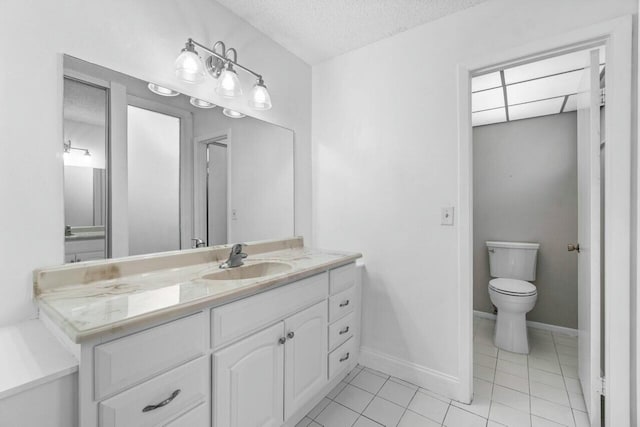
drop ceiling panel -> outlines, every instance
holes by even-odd
[[[522,65],[517,67],[505,69],[504,71],[506,84],[510,84],[523,81],[579,69],[583,68],[589,64],[589,51],[581,51],[564,55]]]
[[[504,97],[502,88],[497,88],[484,91],[478,92],[472,94],[472,111],[474,112],[500,107],[504,107]]]
[[[506,120],[506,113],[504,108],[499,108],[497,109],[489,110],[478,112],[472,113],[472,126],[478,126],[496,123],[505,122]]]
[[[519,105],[509,106],[509,116],[510,120],[516,120],[541,116],[556,114],[560,112],[564,98],[558,98],[554,99],[551,99],[533,102]]]
[[[577,92],[582,72],[582,70],[572,72],[553,76],[507,86],[507,98],[509,104],[518,104],[538,100],[572,94]]]
[[[472,92],[494,88],[500,87],[502,84],[500,74],[499,72],[490,73],[478,76],[472,78]]]

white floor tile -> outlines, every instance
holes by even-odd
[[[394,377],[390,377],[390,379],[389,380],[403,385],[414,390],[415,391],[417,391],[419,387],[416,385],[398,378]]]
[[[531,420],[532,418],[532,427],[566,427],[565,425],[554,422],[537,416],[536,415],[532,415]]]
[[[550,360],[533,357],[529,357],[529,366],[532,368],[549,372],[557,374],[561,374],[561,371],[559,362]]]
[[[505,425],[492,420],[488,420],[487,425],[487,427],[509,427]]]
[[[385,427],[380,424],[363,416],[360,416],[356,422],[353,427]]]
[[[346,386],[349,383],[342,381],[328,393],[326,397],[333,400]]]
[[[568,407],[556,404],[543,399],[541,399],[531,396],[531,414],[568,426],[573,426],[573,417],[571,409]]]
[[[473,345],[474,349],[474,352],[477,353],[484,354],[496,358],[499,350],[493,345],[493,343],[486,344],[482,343],[475,343],[475,341]]]
[[[498,355],[498,359],[504,360],[522,365],[527,365],[527,355],[515,353],[503,350],[499,350]]]
[[[569,392],[582,394],[582,389],[579,380],[574,378],[564,377],[564,381],[566,386],[566,388]]]
[[[415,390],[404,385],[397,383],[393,381],[387,381],[382,388],[378,393],[378,396],[397,404],[401,406],[406,408],[409,404],[417,390]]]
[[[490,368],[495,369],[497,361],[497,359],[493,357],[479,353],[475,353],[473,359],[474,364]]]
[[[566,355],[576,357],[578,356],[578,351],[577,347],[572,346],[568,346],[560,344],[556,344],[556,348],[558,355]]]
[[[518,376],[524,378],[528,378],[528,371],[527,366],[499,359],[497,363],[496,370],[502,372]]]
[[[335,402],[332,402],[314,419],[324,427],[352,427],[359,415],[359,414]]]
[[[584,412],[576,410],[573,410],[574,418],[576,423],[576,427],[590,427],[590,422],[587,414]]]
[[[578,370],[576,366],[570,365],[566,365],[562,364],[561,367],[563,376],[569,378],[578,379]]]
[[[498,371],[495,376],[495,384],[496,384],[519,391],[525,393],[529,393],[529,383],[528,379]]]
[[[295,427],[308,427],[311,422],[313,421],[311,418],[305,417],[297,423]]]
[[[442,401],[432,396],[426,394],[419,390],[413,398],[408,407],[408,409],[432,420],[441,423],[443,422],[449,404]]]
[[[409,410],[408,409],[402,417],[398,427],[440,427],[441,423],[433,421]]]
[[[532,381],[530,384],[530,389],[531,395],[536,397],[550,401],[564,406],[570,406],[569,399],[568,395],[566,390],[557,388],[544,384]]]
[[[531,423],[531,418],[529,412],[523,412],[496,402],[493,402],[490,410],[489,419],[508,426],[519,427],[530,427]]]
[[[312,421],[309,425],[308,427],[325,427],[323,426],[322,426],[316,422],[314,421]]]
[[[452,400],[442,395],[430,390],[422,388],[419,388],[419,392],[425,394],[443,402],[444,402],[448,405],[451,401]]]
[[[586,407],[584,397],[581,393],[575,393],[569,392],[569,398],[570,404],[572,408],[581,411],[586,412]]]
[[[464,410],[475,414],[484,418],[488,417],[491,401],[489,397],[478,396],[474,396],[473,401],[469,405],[455,401],[452,401],[452,405]]]
[[[374,394],[377,394],[387,380],[380,376],[370,372],[365,369],[360,372],[351,382],[349,383],[364,390]]]
[[[560,374],[556,374],[549,372],[533,368],[529,368],[529,378],[530,382],[536,382],[548,385],[557,388],[564,390],[565,388],[565,383],[563,378]]]
[[[500,386],[495,384],[491,401],[500,403],[504,405],[518,410],[524,412],[529,412],[530,409],[529,404],[529,395],[524,393]]]
[[[486,397],[490,399],[492,394],[493,386],[493,382],[483,380],[478,378],[474,378],[473,383],[473,388],[474,396]]]
[[[370,393],[352,385],[347,385],[337,396],[334,401],[339,403],[359,413],[362,413],[366,407],[374,398],[374,394]]]
[[[388,379],[390,376],[387,374],[380,371],[369,368],[365,366],[363,369],[363,370],[386,379]]]
[[[463,410],[458,408],[454,406],[450,406],[445,418],[443,425],[447,427],[485,427],[487,422],[486,419],[479,416]]]
[[[331,402],[332,401],[327,398],[323,398],[307,415],[308,418],[315,419]]]
[[[493,382],[496,370],[482,366],[476,365],[474,363],[473,368],[473,373],[474,377],[482,379],[488,381]]]
[[[388,427],[396,427],[406,409],[389,401],[376,396],[363,413],[364,416]]]

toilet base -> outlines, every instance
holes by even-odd
[[[495,346],[501,349],[515,353],[525,354],[529,354],[529,348],[526,323],[526,313],[522,312],[517,313],[509,312],[502,310],[498,310],[494,334],[494,342]]]

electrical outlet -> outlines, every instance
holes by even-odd
[[[445,207],[441,208],[441,225],[453,225],[454,223],[454,207]]]

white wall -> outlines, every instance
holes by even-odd
[[[457,64],[520,46],[530,42],[625,14],[636,13],[636,0],[599,1],[555,0],[526,1],[494,0],[370,45],[313,67],[313,232],[316,245],[364,252],[366,267],[363,290],[363,355],[419,375],[425,381],[446,385],[453,396],[458,390],[458,334],[463,325],[458,324],[458,237],[456,227],[440,226],[440,207],[455,205],[458,195]]]
[[[4,67],[0,77],[0,133],[3,145],[19,143],[20,149],[7,151],[0,158],[0,198],[3,204],[0,217],[0,326],[35,316],[35,307],[31,301],[33,268],[62,263],[64,254],[62,152],[62,53],[66,53],[130,75],[176,88],[181,92],[218,102],[213,94],[214,83],[196,87],[178,82],[174,76],[173,62],[188,37],[210,44],[223,39],[229,47],[238,49],[240,62],[262,73],[272,95],[274,108],[267,112],[249,111],[245,101],[226,102],[231,107],[296,130],[296,233],[310,237],[310,179],[310,98],[311,76],[310,67],[214,1],[196,0],[185,2],[170,0],[111,1],[85,0],[34,1],[6,0],[2,2],[0,17],[0,49],[14,66]],[[248,88],[252,82],[242,75],[244,85]],[[35,107],[38,111],[37,120],[33,113]]]

